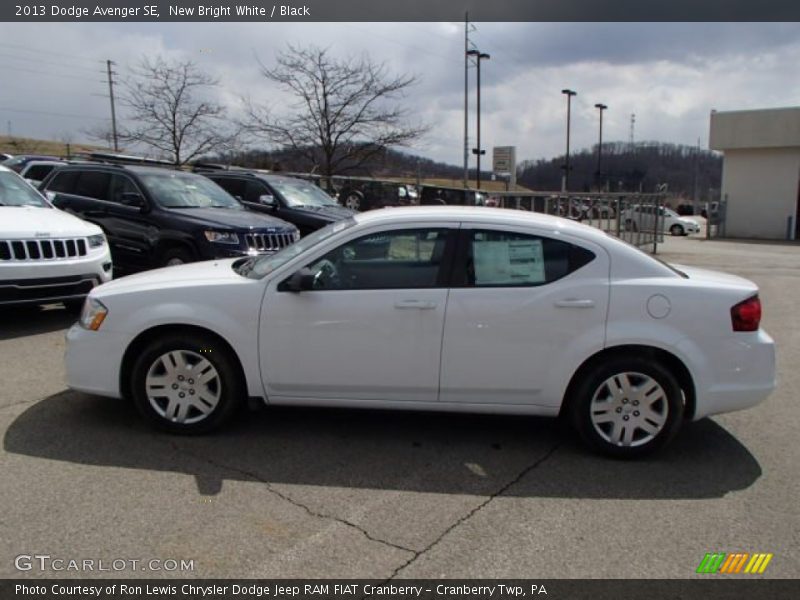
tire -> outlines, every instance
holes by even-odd
[[[684,408],[682,391],[674,375],[659,362],[631,356],[614,358],[591,367],[581,378],[568,401],[573,424],[584,443],[595,451],[617,458],[629,459],[645,456],[661,449],[673,438],[682,423]]]
[[[177,266],[195,261],[196,259],[192,252],[185,248],[179,247],[171,247],[166,249],[161,255],[160,262],[161,266],[165,267],[172,266]]]
[[[237,361],[228,349],[212,338],[194,334],[168,334],[149,343],[140,354],[133,365],[128,393],[141,414],[149,423],[162,430],[182,434],[198,434],[216,429],[232,417],[242,405],[244,396],[244,384]],[[192,377],[196,373],[201,377]]]
[[[685,234],[684,229],[681,225],[677,224],[674,224],[674,225],[670,227],[670,232],[672,236],[682,236]]]
[[[347,208],[358,211],[362,209],[363,201],[363,197],[360,193],[355,191],[351,191],[346,194],[344,200],[343,205]]]

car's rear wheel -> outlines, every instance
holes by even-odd
[[[345,196],[344,203],[345,207],[355,211],[361,210],[363,201],[363,196],[358,192],[350,192]]]
[[[681,225],[677,224],[675,224],[671,226],[670,231],[671,235],[676,236],[683,236],[684,234],[684,229]]]
[[[574,395],[569,399],[574,426],[585,443],[599,452],[619,458],[634,458],[657,451],[670,441],[680,427],[683,414],[683,395],[679,384],[673,374],[660,363],[636,357],[624,357],[597,364],[582,376],[574,391]]]
[[[146,346],[133,365],[130,394],[138,409],[147,420],[159,428],[178,433],[202,433],[218,427],[231,417],[242,404],[244,387],[236,359],[227,348],[212,338],[193,334],[182,336],[172,334],[152,341]]]

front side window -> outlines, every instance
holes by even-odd
[[[475,230],[467,232],[466,260],[460,277],[456,276],[456,283],[460,278],[467,287],[525,287],[542,285],[558,280],[580,268],[595,258],[592,252],[581,247],[561,240],[512,232],[485,230]]]
[[[441,267],[448,236],[446,229],[415,229],[384,232],[368,235],[346,243],[307,266],[315,276],[315,289],[327,290],[430,288],[439,286]]]
[[[74,190],[79,176],[79,172],[75,170],[64,170],[62,169],[54,175],[47,187],[47,191],[58,193],[72,194]]]
[[[125,204],[126,198],[133,194],[141,196],[141,193],[137,187],[130,178],[122,175],[114,175],[112,179],[110,199],[113,202],[120,204]]]

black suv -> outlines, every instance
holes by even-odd
[[[247,210],[221,188],[200,175],[159,167],[83,163],[64,166],[53,172],[42,182],[40,189],[58,207],[99,225],[106,232],[115,266],[127,271],[174,265],[200,260],[269,253],[279,250],[300,238],[297,228],[284,221]]]
[[[228,170],[200,171],[201,172],[251,209],[277,216],[297,226],[302,236],[323,227],[329,223],[347,218],[353,215],[355,211],[340,206],[327,194],[312,182],[288,176],[250,171]]]

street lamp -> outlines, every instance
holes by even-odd
[[[481,174],[480,161],[481,155],[485,154],[485,151],[481,149],[481,84],[481,60],[489,60],[491,56],[487,53],[482,53],[475,49],[467,51],[467,56],[474,56],[477,68],[477,116],[476,143],[477,147],[472,149],[472,153],[476,155],[477,167],[476,190],[480,191],[480,178]]]
[[[566,156],[564,168],[564,175],[562,179],[562,191],[568,191],[569,183],[569,174],[570,168],[569,164],[570,146],[570,126],[571,104],[571,97],[577,95],[577,92],[569,89],[563,89],[561,93],[567,95],[567,119],[566,142]]]
[[[601,167],[602,145],[603,119],[603,111],[607,109],[608,106],[598,102],[595,106],[599,111],[599,135],[598,152],[597,165],[596,178],[598,187],[598,191],[602,189],[602,178]]]

